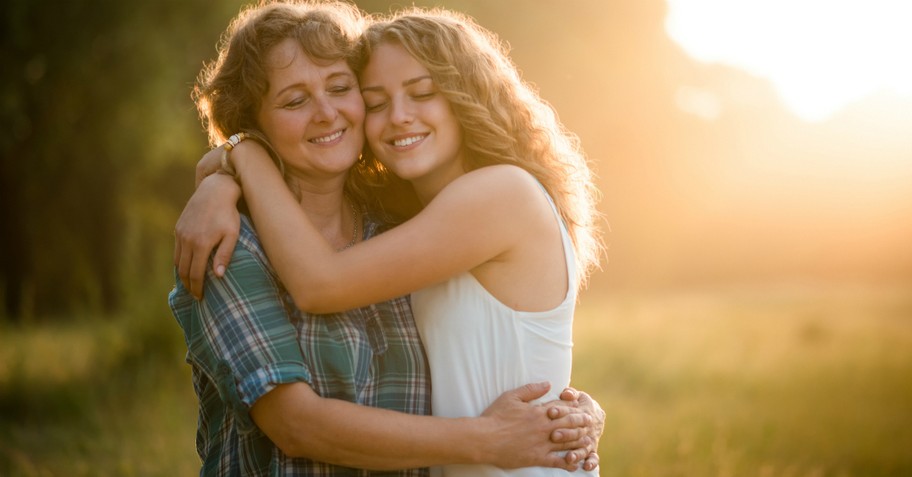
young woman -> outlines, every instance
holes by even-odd
[[[534,385],[506,394],[480,418],[446,419],[424,416],[429,407],[425,358],[406,297],[396,297],[340,313],[318,316],[299,312],[291,306],[250,222],[243,218],[232,262],[218,280],[210,273],[204,298],[198,301],[179,281],[168,300],[185,334],[200,410],[197,446],[203,465],[200,475],[368,475],[351,467],[375,469],[407,469],[393,475],[426,475],[425,465],[452,462],[487,462],[507,467],[536,464],[569,467],[588,452],[578,448],[578,457],[563,459],[550,451],[585,446],[578,439],[584,416],[565,408],[531,406],[523,402],[542,395],[547,387]],[[361,31],[361,13],[344,3],[276,4],[247,9],[230,26],[217,59],[203,71],[198,88],[198,104],[214,144],[225,140],[232,131],[250,131],[274,153],[265,160],[281,164],[287,175],[278,182],[298,211],[331,249],[343,249],[374,235],[380,226],[371,199],[366,195],[368,167],[354,167],[363,145],[364,106],[350,62]],[[236,183],[225,175],[211,175],[204,180],[181,221],[193,223],[194,203],[206,199],[208,190],[237,191]]]
[[[548,381],[559,388],[570,383],[572,320],[578,288],[597,261],[600,246],[595,226],[594,187],[588,165],[573,137],[558,122],[552,109],[523,81],[494,36],[465,17],[449,11],[411,10],[370,26],[364,36],[360,84],[367,111],[364,130],[372,152],[392,172],[411,183],[425,208],[412,219],[370,240],[341,250],[326,241],[282,183],[282,178],[263,148],[248,140],[228,157],[227,166],[237,175],[266,250],[299,309],[332,313],[411,292],[416,322],[428,353],[432,378],[434,415],[449,417],[478,416],[501,393],[525,382]],[[510,473],[491,466],[455,465],[438,468],[446,475],[500,475]],[[342,140],[349,130],[340,128],[327,133],[323,145]],[[524,468],[517,475],[551,475],[560,471],[546,468]]]

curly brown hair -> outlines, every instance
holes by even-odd
[[[464,155],[467,170],[498,164],[511,164],[523,168],[537,178],[553,199],[570,232],[575,248],[581,283],[585,283],[590,271],[598,266],[603,250],[596,205],[599,194],[589,162],[582,151],[577,137],[566,129],[558,119],[554,110],[520,74],[508,55],[507,48],[496,35],[480,26],[468,16],[445,9],[429,9],[412,7],[376,19],[364,32],[357,69],[362,71],[375,47],[385,42],[397,42],[429,71],[440,92],[447,98],[463,131],[463,146],[468,153]]]
[[[365,18],[358,8],[343,1],[285,0],[264,2],[243,8],[220,38],[217,58],[205,65],[198,77],[192,95],[212,147],[221,144],[232,134],[241,131],[251,132],[268,141],[257,122],[257,113],[269,88],[269,78],[266,58],[272,48],[289,38],[295,39],[307,55],[316,60],[331,62],[343,60],[355,71],[359,41],[365,25]],[[358,160],[350,172],[345,187],[348,194],[360,202],[370,207],[376,204],[374,190],[377,179],[385,174],[376,160]],[[274,161],[283,169],[281,158],[270,151]]]

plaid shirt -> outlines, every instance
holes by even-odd
[[[197,302],[178,280],[168,299],[172,311],[183,330],[188,350],[186,359],[192,368],[193,385],[199,399],[197,451],[202,461],[201,476],[426,476],[427,468],[390,472],[374,472],[325,464],[284,455],[252,421],[248,411],[254,402],[279,384],[306,381],[321,396],[415,414],[430,414],[430,385],[426,357],[412,316],[408,296],[369,306],[330,315],[315,315],[299,312],[279,282],[248,219],[242,216],[240,235],[230,265],[222,279],[214,278],[208,266],[203,300]],[[379,226],[369,220],[365,225],[366,239],[376,234]]]

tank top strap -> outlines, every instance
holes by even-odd
[[[547,199],[558,222],[561,233],[562,240],[569,281],[569,291],[575,291],[578,284],[578,280],[575,253],[575,249],[569,234],[569,230],[566,223],[560,214],[554,201],[550,194],[541,182],[536,177],[536,182],[539,186]]]

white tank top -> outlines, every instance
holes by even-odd
[[[452,417],[478,416],[502,393],[528,383],[547,381],[551,383],[551,391],[538,401],[544,402],[558,398],[560,393],[570,383],[572,354],[572,322],[576,302],[578,281],[574,249],[566,228],[549,196],[549,201],[560,225],[563,246],[569,281],[567,295],[558,306],[548,311],[536,312],[517,311],[505,305],[487,291],[470,272],[466,272],[440,284],[412,293],[412,305],[416,322],[427,351],[432,379],[432,411],[435,416]],[[432,475],[459,476],[507,476],[598,475],[598,471],[569,473],[560,469],[532,468],[505,470],[490,466],[451,465],[433,468]]]

